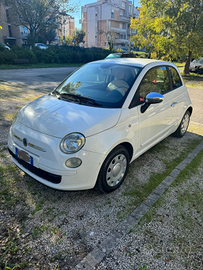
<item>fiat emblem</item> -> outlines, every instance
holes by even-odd
[[[23,143],[26,148],[27,145],[27,139],[25,138],[23,138]]]

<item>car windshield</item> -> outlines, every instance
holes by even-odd
[[[197,60],[193,60],[193,63],[199,63],[203,64],[203,58],[201,58]]]
[[[116,64],[108,63],[91,63],[86,65],[79,69],[63,81],[51,94],[59,98],[67,101],[89,106],[95,106],[107,108],[121,108],[135,80],[139,74],[142,68],[141,67]]]
[[[121,58],[122,54],[111,54],[107,56],[106,59],[119,58]]]

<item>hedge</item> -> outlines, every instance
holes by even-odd
[[[62,46],[51,46],[47,49],[41,49],[35,46],[32,50],[27,47],[13,47],[10,51],[0,46],[0,64],[15,64],[14,59],[28,59],[30,64],[41,63],[63,63],[61,64],[68,63],[66,64],[73,63],[85,63],[96,60],[104,59],[110,52],[109,50],[98,48],[83,48],[76,46],[69,46],[66,45]]]

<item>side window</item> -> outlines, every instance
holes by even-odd
[[[178,73],[175,68],[171,67],[169,69],[171,76],[172,84],[172,88],[175,89],[183,85],[182,84],[182,83]]]
[[[151,92],[156,92],[162,94],[166,93],[166,92],[170,91],[170,85],[167,71],[166,67],[155,67],[157,68],[152,68],[144,77],[138,89],[139,94],[138,94],[140,102],[143,102],[146,95]]]

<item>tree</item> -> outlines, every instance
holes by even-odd
[[[109,50],[112,51],[114,47],[115,39],[116,38],[118,34],[114,31],[108,28],[104,31],[104,32],[106,36],[107,41],[109,46]]]
[[[65,36],[65,40],[64,39],[63,35],[62,37],[61,35],[60,40],[62,45],[66,45],[64,44],[69,45],[73,45],[73,37],[69,36]]]
[[[101,30],[97,33],[100,35],[104,34],[108,43],[109,49],[111,51],[113,50],[115,42],[115,40],[118,36],[118,33],[117,33],[108,27],[107,26],[105,30]]]
[[[35,45],[34,44],[37,38],[41,33],[46,32],[48,28],[52,30],[58,28],[59,24],[58,22],[60,17],[64,15],[67,11],[71,12],[75,10],[76,6],[69,6],[69,0],[9,0],[10,5],[14,8],[12,8],[14,14],[13,18],[16,18],[15,23],[16,25],[20,25],[25,26],[29,30],[29,34],[28,38],[31,45]]]
[[[80,43],[84,43],[84,42],[83,40],[86,34],[82,28],[81,30],[75,29],[72,36],[73,38],[73,40],[74,44],[79,45]]]
[[[36,42],[43,43],[45,43],[46,45],[47,41],[49,45],[52,44],[50,43],[56,40],[56,33],[55,29],[50,28],[50,30],[48,27],[47,29],[41,32],[38,36]]]
[[[203,52],[203,0],[141,0],[140,17],[139,19],[131,19],[131,27],[137,30],[137,35],[133,37],[133,40],[138,47],[144,47],[151,52],[155,52],[158,58],[165,58],[168,60],[177,59],[183,56],[187,56],[184,72],[185,74],[189,74],[189,67],[192,56],[195,57],[199,57]]]

